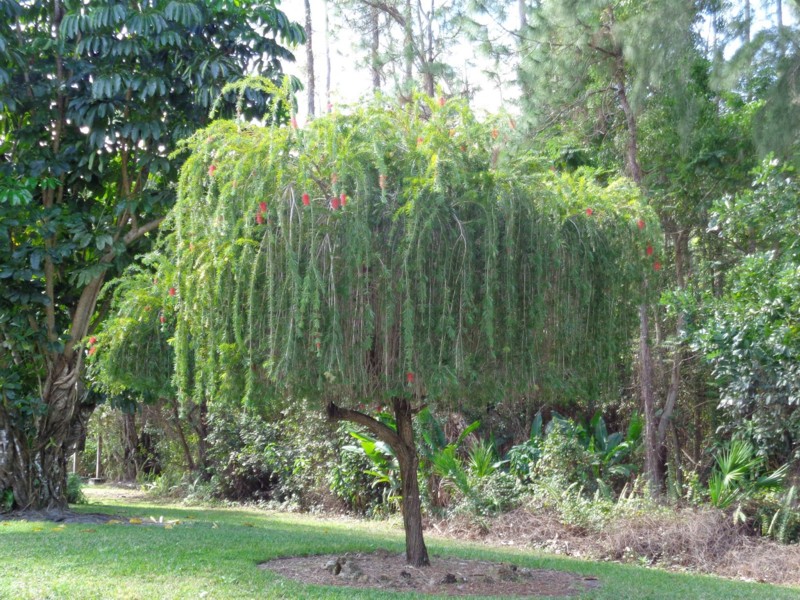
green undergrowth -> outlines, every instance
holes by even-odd
[[[0,521],[0,598],[28,599],[157,598],[412,598],[407,594],[304,585],[290,581],[258,568],[258,563],[281,556],[353,552],[368,552],[380,547],[399,552],[403,549],[402,529],[379,523],[270,512],[253,509],[202,508],[152,504],[107,502],[74,507],[77,512],[114,514],[120,522],[108,524],[66,524],[13,521]],[[433,557],[449,556],[510,562],[526,567],[563,570],[599,578],[603,586],[586,594],[583,598],[710,598],[798,598],[800,590],[607,563],[596,563],[477,544],[430,538],[429,545]],[[129,519],[141,519],[143,524],[131,524]]]

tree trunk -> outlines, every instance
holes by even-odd
[[[0,491],[10,489],[14,496],[14,508],[22,510],[31,509],[37,510],[62,511],[67,508],[66,492],[67,468],[67,456],[83,448],[88,419],[95,406],[81,401],[79,391],[78,375],[80,367],[78,359],[69,360],[59,354],[42,389],[42,415],[22,422],[20,415],[10,413],[4,406],[0,405]]]
[[[400,443],[398,448],[394,448],[399,463],[401,476],[403,521],[406,539],[406,557],[409,564],[416,567],[427,566],[430,562],[424,541],[421,514],[421,507],[418,483],[418,472],[419,462],[416,451],[413,430],[413,414],[409,400],[394,398],[393,404]]]
[[[379,13],[378,8],[374,6],[370,6],[370,23],[372,36],[370,50],[370,65],[372,76],[372,84],[373,92],[378,92],[381,87],[381,66],[379,61],[380,41],[380,30]]]
[[[136,422],[135,413],[131,412],[123,412],[122,415],[124,451],[122,475],[126,481],[135,481],[138,473],[139,443],[139,437],[136,428]]]
[[[311,11],[310,0],[305,0],[305,25],[306,43],[307,65],[307,72],[308,114],[310,120],[315,114],[315,81],[314,58],[312,40],[312,15]]]
[[[646,466],[650,487],[650,493],[655,498],[660,497],[662,491],[664,478],[661,467],[662,463],[658,442],[657,421],[655,415],[655,407],[652,376],[652,362],[649,345],[649,322],[646,303],[641,303],[640,308],[640,365],[641,391],[645,416],[645,434]]]
[[[325,88],[327,107],[327,112],[331,112],[331,52],[329,36],[330,35],[329,26],[329,8],[327,0],[325,1],[325,19],[324,23],[325,31],[325,48],[326,70],[326,90]]]
[[[195,469],[195,463],[193,459],[192,454],[184,433],[180,418],[177,399],[173,397],[168,401],[172,409],[173,423],[173,427],[179,439],[186,463],[187,469],[192,473]]]
[[[404,10],[405,25],[404,28],[404,50],[405,72],[405,82],[404,80],[405,93],[410,94],[413,87],[413,69],[414,49],[412,25],[412,17],[411,0],[406,0]]]
[[[417,567],[431,565],[424,540],[418,482],[418,461],[413,430],[413,416],[418,410],[413,409],[409,400],[401,398],[392,398],[397,428],[397,432],[381,422],[361,412],[338,407],[331,400],[327,406],[328,420],[346,420],[364,426],[376,437],[390,446],[398,460],[401,476],[403,520],[406,539],[406,557],[408,564]]]

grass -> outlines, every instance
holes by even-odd
[[[301,585],[256,568],[260,562],[281,556],[368,551],[381,547],[400,552],[403,548],[402,530],[379,523],[326,519],[245,509],[218,509],[163,506],[137,501],[119,504],[104,499],[103,504],[77,507],[80,512],[103,512],[122,516],[122,523],[96,525],[3,521],[0,526],[0,599],[131,599],[338,598],[351,600],[363,598],[414,598],[411,594],[373,592],[343,588]],[[513,562],[522,566],[570,571],[600,578],[603,587],[580,597],[598,599],[647,599],[678,598],[705,599],[800,598],[800,589],[731,581],[713,577],[668,572],[641,567],[581,561],[528,552],[432,538],[428,540],[432,556],[445,555]],[[131,525],[126,520],[136,517],[148,521],[150,517],[181,520],[171,528],[153,525]]]

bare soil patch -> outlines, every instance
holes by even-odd
[[[454,558],[432,557],[430,567],[416,568],[407,565],[404,554],[395,554],[383,549],[368,554],[354,553],[283,558],[262,563],[259,567],[306,584],[331,585],[382,590],[453,596],[499,596],[505,598],[530,598],[578,595],[601,584],[597,579],[559,571],[523,568],[512,564]]]

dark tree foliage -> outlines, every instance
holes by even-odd
[[[12,489],[17,507],[65,507],[65,455],[82,445],[85,424],[97,400],[84,391],[81,374],[87,334],[102,315],[95,310],[99,291],[135,253],[143,248],[173,201],[178,163],[167,160],[176,143],[206,123],[209,110],[225,85],[251,70],[273,79],[282,77],[281,62],[294,59],[287,46],[303,42],[302,27],[290,22],[273,2],[227,1],[203,2],[154,0],[143,2],[108,0],[88,3],[75,0],[40,2],[0,1],[0,288],[0,490]],[[268,96],[254,89],[245,96],[238,110],[254,116],[264,115]],[[277,117],[286,118],[286,105]]]

